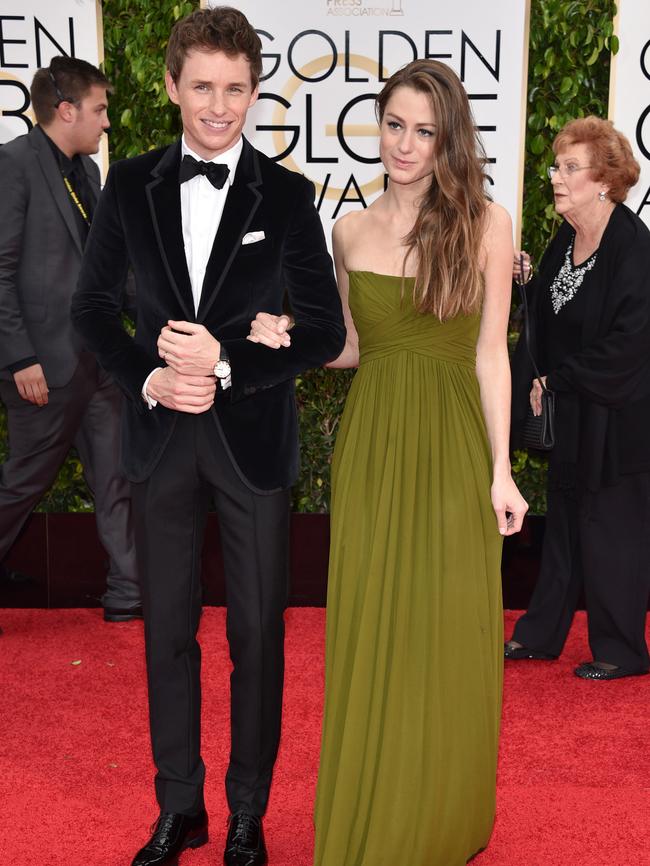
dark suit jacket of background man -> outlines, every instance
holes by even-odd
[[[119,440],[120,392],[84,347],[70,320],[70,306],[81,266],[83,247],[75,215],[53,148],[38,124],[28,133],[0,146],[0,389],[9,414],[10,454],[0,471],[0,562],[4,557],[30,513],[55,478],[71,444],[78,446],[87,481],[94,493],[98,532],[110,559],[105,607],[130,608],[140,603],[130,517],[130,488],[119,467]],[[22,399],[18,394],[10,367],[32,358],[41,365],[50,392],[48,404],[41,408]],[[82,154],[81,159],[93,198],[100,195],[99,169],[93,160]]]
[[[4,202],[0,227],[2,258],[0,265],[0,379],[14,381],[7,366],[34,355],[42,366],[49,387],[61,387],[69,382],[79,361],[83,343],[70,321],[70,301],[77,282],[83,251],[70,200],[52,149],[40,127],[35,126],[29,134],[17,138],[0,147],[0,163],[4,188],[0,193]],[[81,159],[95,199],[100,195],[99,169],[92,159],[84,155]],[[17,212],[5,212],[9,199]]]
[[[162,365],[155,343],[167,319],[201,322],[228,350],[232,371],[232,389],[217,395],[212,411],[216,438],[225,446],[241,479],[256,492],[271,492],[294,484],[299,468],[297,424],[293,377],[307,368],[323,364],[339,354],[346,340],[341,308],[319,218],[313,204],[313,184],[275,163],[245,142],[207,267],[199,309],[195,316],[182,236],[179,186],[180,142],[131,160],[116,163],[112,168],[89,237],[79,290],[73,302],[73,319],[104,367],[110,370],[129,398],[125,410],[123,459],[127,476],[134,482],[147,478],[159,460],[179,414],[160,405],[150,412],[140,394],[144,381],[153,369]],[[258,310],[281,314],[286,291],[296,323],[291,333],[291,347],[276,351],[244,339]],[[137,327],[134,340],[124,331],[119,320],[119,298],[129,261],[136,279]],[[242,245],[242,238],[249,231],[264,231],[264,240]]]

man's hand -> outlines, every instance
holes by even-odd
[[[41,364],[35,364],[18,371],[13,374],[15,383],[20,396],[25,400],[39,406],[45,406],[48,402],[48,388]]]
[[[274,349],[282,347],[289,347],[291,343],[291,339],[288,331],[291,325],[291,321],[289,317],[285,315],[279,316],[263,312],[259,312],[251,323],[251,330],[247,339],[253,342],[260,343]]]
[[[181,321],[170,321],[161,331],[157,344],[159,355],[166,364],[178,373],[188,376],[197,377],[211,376],[220,355],[220,344],[203,325]]]
[[[155,372],[151,377],[147,385],[147,394],[167,408],[193,414],[199,414],[205,412],[213,405],[216,387],[216,380],[214,376],[196,376],[180,374],[170,367],[166,367]]]

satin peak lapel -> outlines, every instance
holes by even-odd
[[[204,321],[220,290],[231,266],[233,259],[240,249],[242,239],[248,230],[261,200],[262,196],[258,188],[262,182],[256,152],[245,138],[244,145],[237,168],[234,182],[228,194],[206,269],[197,316],[198,323]]]
[[[178,175],[180,160],[180,141],[170,146],[152,172],[153,179],[146,188],[152,221],[162,260],[173,290],[177,297],[187,321],[195,321],[195,315],[191,284],[185,253],[182,228],[182,221]]]

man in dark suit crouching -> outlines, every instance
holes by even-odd
[[[77,447],[89,487],[94,495],[98,533],[109,558],[103,617],[110,621],[128,620],[141,615],[131,518],[129,485],[121,472],[119,424],[122,396],[110,377],[83,346],[70,321],[70,306],[81,266],[82,254],[100,189],[98,167],[88,155],[98,152],[101,136],[108,127],[107,104],[108,81],[97,68],[78,58],[54,57],[49,67],[38,70],[31,85],[31,100],[38,124],[28,133],[0,147],[0,396],[7,409],[10,454],[0,469],[0,564],[32,511],[52,483],[72,444]]]
[[[233,667],[231,682],[231,755],[225,785],[231,814],[225,856],[227,866],[253,866],[267,862],[262,826],[280,734],[283,676],[284,611],[287,595],[289,488],[298,473],[297,423],[293,376],[339,355],[346,337],[341,308],[310,181],[270,161],[241,136],[248,108],[256,101],[262,64],[260,39],[239,11],[221,7],[196,11],[175,25],[168,44],[166,84],[170,99],[180,107],[184,137],[171,146],[113,165],[95,217],[73,307],[74,322],[89,346],[126,392],[124,463],[134,491],[137,553],[143,588],[151,731],[160,817],[151,840],[133,859],[133,866],[177,863],[180,851],[206,843],[208,821],[203,795],[205,769],[200,752],[200,648],[196,638],[201,606],[200,557],[209,496],[213,495],[220,524],[227,586],[227,631]],[[246,339],[252,319],[260,309],[281,313],[286,291],[295,320],[290,347],[280,354]],[[120,323],[119,297],[129,263],[136,278],[137,330],[132,339]]]

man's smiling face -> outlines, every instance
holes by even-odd
[[[246,119],[247,109],[257,101],[258,87],[253,88],[249,60],[242,54],[231,57],[220,51],[191,50],[187,55],[177,81],[172,80],[170,73],[166,72],[166,88],[171,101],[180,107],[186,145],[203,158],[209,160],[231,148],[240,138]]]

